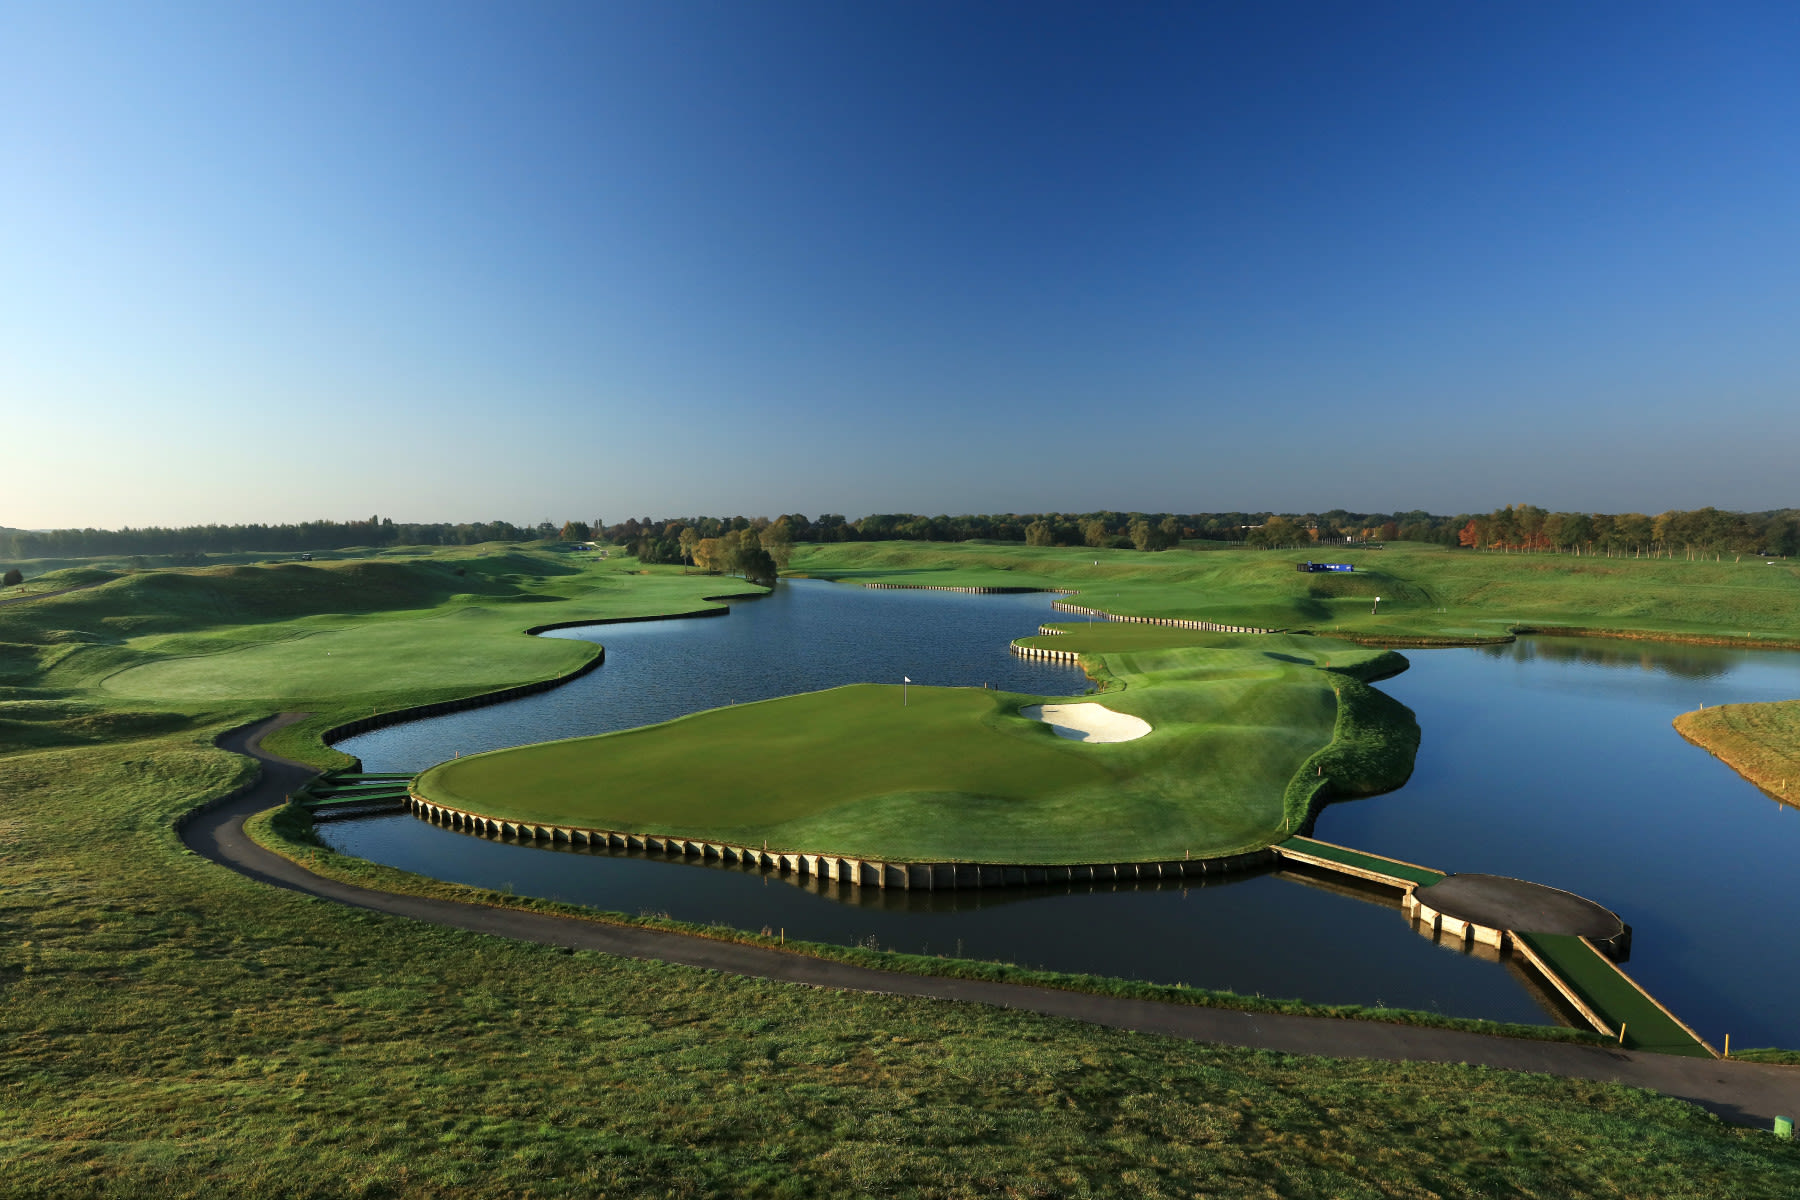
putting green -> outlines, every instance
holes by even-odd
[[[1291,653],[1290,639],[1260,640],[1254,650],[1220,643],[1104,656],[1104,672],[1127,685],[1106,695],[1107,706],[1150,722],[1152,733],[1127,743],[1077,743],[1018,712],[1042,698],[976,689],[912,688],[906,705],[897,687],[860,685],[705,712],[643,729],[503,750],[440,764],[421,776],[416,791],[433,802],[498,818],[901,860],[1066,863],[1219,856],[1262,846],[1287,834],[1284,799],[1291,780],[1334,737],[1342,675],[1319,669],[1317,658]],[[1340,644],[1340,655],[1366,663],[1375,656]],[[1072,635],[1057,644],[1084,649]]]

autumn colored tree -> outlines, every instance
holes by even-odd
[[[723,569],[724,547],[720,538],[716,537],[699,539],[695,544],[691,553],[694,565],[708,574],[719,574]]]
[[[790,562],[792,546],[792,534],[790,526],[784,520],[769,525],[760,532],[759,540],[761,549],[765,551],[777,566],[784,567]]]

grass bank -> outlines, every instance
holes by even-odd
[[[1709,751],[1766,793],[1786,803],[1800,805],[1800,700],[1760,703],[1730,704],[1681,714],[1672,721],[1675,729],[1686,739]]]
[[[1075,602],[1122,615],[1195,619],[1233,625],[1308,631],[1386,644],[1435,645],[1506,638],[1522,626],[1800,649],[1794,617],[1800,613],[1800,566],[1751,558],[1734,563],[1480,552],[1396,543],[1381,551],[1320,547],[1301,552],[1236,549],[1155,553],[979,543],[943,544],[888,542],[798,547],[793,570],[842,581],[964,586],[1030,586],[1079,589]],[[1351,573],[1300,573],[1295,566],[1306,559],[1348,561],[1357,569]]]

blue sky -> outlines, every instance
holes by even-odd
[[[1608,511],[1793,506],[1800,415],[1800,6],[1325,4],[1186,5],[666,3],[0,6],[0,525],[35,527],[394,516],[397,520],[535,519],[710,512],[1361,509],[1485,510],[1510,501]]]

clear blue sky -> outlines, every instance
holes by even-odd
[[[392,516],[406,521],[768,512],[1490,508],[1509,501],[1609,511],[1800,504],[1800,5],[1250,3],[1200,6],[929,3],[38,4],[0,4],[0,525],[31,527]]]

